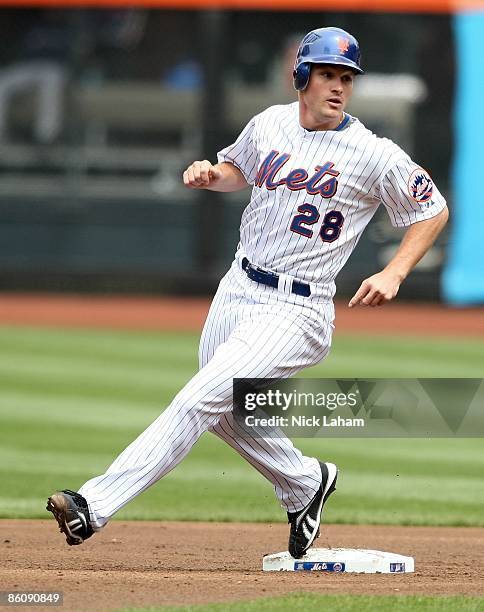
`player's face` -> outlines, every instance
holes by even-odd
[[[352,70],[339,66],[313,64],[311,68],[310,78],[306,89],[300,92],[299,97],[301,125],[307,129],[320,130],[335,129],[342,120],[344,110],[352,94],[355,75]]]

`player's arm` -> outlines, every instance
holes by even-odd
[[[348,304],[350,308],[357,305],[376,306],[386,303],[396,296],[401,284],[415,266],[430,248],[445,225],[449,215],[447,206],[439,214],[434,217],[414,223],[406,232],[395,255],[382,271],[364,280],[357,291]]]
[[[213,165],[207,160],[195,161],[183,172],[183,182],[188,188],[197,189],[204,189],[221,192],[231,192],[240,190],[247,187],[248,184],[242,172],[233,164],[229,162],[224,162]]]

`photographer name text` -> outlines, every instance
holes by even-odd
[[[245,416],[245,425],[248,427],[310,427],[314,428],[329,427],[365,427],[365,421],[361,418],[345,418],[340,416],[329,418],[325,415],[321,417],[311,416],[292,415],[287,417],[279,416],[266,417],[264,418],[253,415]]]

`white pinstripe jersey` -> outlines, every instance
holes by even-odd
[[[354,249],[364,229],[382,201],[394,226],[404,227],[436,215],[445,207],[445,201],[426,171],[413,162],[403,150],[390,140],[376,136],[357,119],[348,115],[338,130],[308,131],[299,124],[299,104],[272,106],[251,119],[235,142],[218,153],[218,162],[230,162],[240,169],[249,184],[253,185],[250,201],[242,215],[238,256],[245,255],[252,263],[281,274],[287,274],[312,285],[314,294],[332,297],[335,290],[334,280]]]

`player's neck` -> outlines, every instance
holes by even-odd
[[[343,111],[338,117],[321,120],[322,119],[313,117],[310,113],[305,112],[303,108],[300,107],[299,112],[299,124],[305,129],[311,131],[326,131],[337,130],[345,118],[345,114]]]

